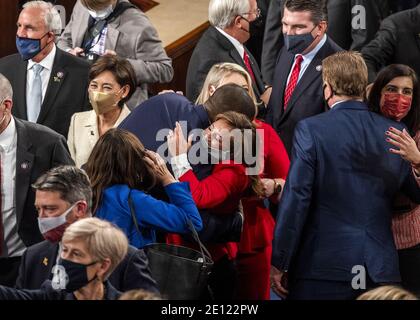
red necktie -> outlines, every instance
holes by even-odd
[[[255,81],[255,77],[253,72],[251,66],[250,62],[249,57],[246,51],[244,51],[244,54],[243,59],[246,66],[247,70],[251,77],[253,81],[254,83]]]
[[[295,64],[293,69],[288,83],[285,91],[284,100],[284,110],[286,110],[289,101],[297,84],[298,81],[301,68],[301,64],[303,60],[303,56],[301,55],[297,55],[295,60]]]

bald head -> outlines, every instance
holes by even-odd
[[[5,76],[0,73],[0,102],[1,102],[6,99],[11,100],[12,100],[13,94],[13,90],[11,85],[9,81]]]

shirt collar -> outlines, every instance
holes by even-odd
[[[49,54],[41,61],[39,63],[43,68],[48,70],[52,70],[53,65],[55,56],[56,54],[56,47],[54,43],[53,48]],[[34,62],[31,58],[28,62],[27,70],[30,70],[36,62]]]
[[[327,40],[327,34],[324,34],[323,38],[321,40],[313,50],[312,50],[308,53],[304,55],[302,55],[303,59],[306,60],[312,61],[313,59],[326,42]],[[295,59],[296,57],[298,55],[295,55]]]
[[[0,134],[0,147],[7,152],[12,148],[15,143],[16,133],[16,127],[14,117],[12,116],[10,121],[8,125],[4,131]]]
[[[243,58],[245,50],[243,44],[241,44],[238,40],[227,33],[223,30],[217,27],[215,27],[217,30],[229,40],[238,52],[239,53],[241,58]]]

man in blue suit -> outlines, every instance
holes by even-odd
[[[204,105],[195,105],[183,96],[173,93],[158,95],[146,101],[133,110],[131,114],[122,122],[119,128],[132,132],[144,145],[146,149],[157,152],[166,143],[164,139],[175,126],[176,122],[186,125],[187,137],[193,129],[205,129],[212,123],[218,114],[228,111],[236,111],[245,115],[250,118],[255,117],[256,110],[255,105],[246,90],[236,84],[229,84],[219,87]],[[199,233],[201,241],[208,242],[217,242],[240,241],[243,219],[240,213],[229,215],[214,215],[200,209],[204,229]],[[212,165],[201,163],[192,167],[199,180],[206,177],[211,173]],[[155,189],[155,197],[164,198],[164,194]]]
[[[278,295],[292,299],[354,299],[366,289],[380,285],[400,282],[398,258],[391,231],[392,199],[400,189],[415,202],[420,204],[420,192],[409,164],[399,157],[388,153],[389,147],[386,141],[385,133],[391,125],[402,129],[404,125],[370,112],[362,99],[367,82],[367,68],[360,54],[353,52],[340,52],[323,60],[323,80],[324,96],[331,111],[300,121],[296,128],[293,146],[291,167],[278,212],[273,245],[271,284],[273,289]]]

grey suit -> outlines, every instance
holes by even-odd
[[[171,81],[173,74],[173,70],[171,60],[164,51],[156,30],[152,25],[146,15],[138,9],[134,8],[130,8],[114,19],[108,25],[108,29],[104,48],[115,51],[120,56],[127,59],[132,65],[135,71],[138,85],[137,90],[127,104],[132,109],[148,98],[147,91],[147,84],[156,83],[165,83]],[[72,12],[70,21],[63,32],[57,43],[59,48],[66,50],[82,46],[83,38],[87,30],[90,16],[87,9],[78,0]],[[118,0],[121,2],[130,2],[126,0]]]

